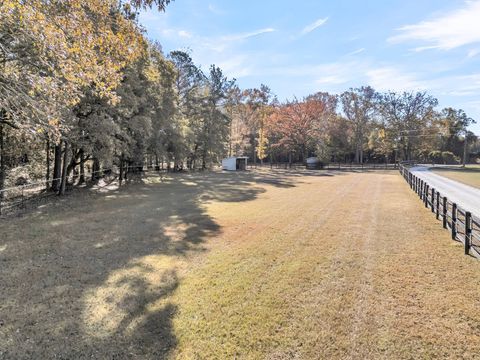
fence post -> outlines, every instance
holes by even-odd
[[[424,181],[422,180],[420,180],[420,184],[419,195],[420,199],[423,199],[424,185]]]
[[[443,228],[446,229],[447,229],[447,221],[448,205],[448,201],[446,197],[443,197]]]
[[[440,198],[440,194],[438,190],[436,193],[436,219],[439,220],[439,208]]]
[[[428,201],[429,189],[429,185],[427,184],[425,185],[424,200],[425,208],[428,208]]]
[[[465,255],[468,255],[470,251],[471,243],[472,223],[472,216],[470,212],[466,212],[465,215]]]
[[[435,203],[434,205],[435,199],[435,188],[432,187],[431,192],[431,212],[434,213],[435,209]]]
[[[458,204],[454,203],[452,205],[452,239],[455,240],[456,240],[456,236],[457,232],[456,228],[457,214],[457,205]]]

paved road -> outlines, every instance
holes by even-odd
[[[459,206],[468,211],[472,212],[476,217],[480,218],[480,189],[475,188],[447,178],[430,171],[428,167],[422,166],[418,166],[410,169],[410,171],[418,177],[426,181],[432,187],[439,191],[442,195],[447,197],[451,201],[456,202]]]

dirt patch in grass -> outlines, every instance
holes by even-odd
[[[469,165],[464,168],[454,168],[448,167],[444,168],[438,167],[430,169],[434,172],[438,174],[459,182],[478,188],[480,188],[480,166],[473,165]]]
[[[255,359],[368,358],[419,358],[452,357],[474,358],[480,351],[480,262],[462,255],[462,248],[453,242],[396,172],[363,173],[260,171],[237,174],[199,174],[147,179],[144,184],[132,186],[109,194],[89,197],[68,207],[61,204],[56,208],[0,223],[0,283],[2,298],[0,305],[0,358],[114,358],[157,359],[161,358],[198,359],[236,358]]]

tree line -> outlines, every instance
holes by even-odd
[[[104,169],[118,168],[121,181],[127,172],[147,166],[174,171],[210,168],[227,155],[248,155],[253,162],[293,162],[316,156],[325,161],[370,162],[418,159],[440,161],[455,161],[479,150],[478,139],[466,128],[474,121],[461,110],[451,108],[437,109],[438,101],[426,93],[380,93],[368,86],[349,90],[339,95],[318,92],[304,98],[281,102],[265,84],[253,89],[240,89],[235,80],[227,78],[219,67],[212,65],[206,71],[196,65],[188,52],[178,51],[164,54],[160,44],[148,40],[138,19],[138,10],[154,7],[164,11],[170,0],[73,0],[27,1],[5,0],[0,3],[0,190],[17,179],[7,177],[17,168],[25,169],[31,178],[43,177],[50,190],[63,194],[69,183],[84,184],[88,172],[94,181]]]
[[[477,137],[467,128],[476,121],[470,117],[462,110],[449,107],[438,111],[438,100],[426,92],[378,92],[369,86],[349,89],[338,96],[321,92],[308,96],[301,100],[296,99],[282,104],[275,103],[271,107],[270,114],[260,128],[266,130],[267,135],[260,147],[267,145],[268,151],[263,154],[275,159],[276,153],[285,158],[288,153],[288,161],[296,160],[305,162],[307,156],[316,156],[325,162],[352,162],[360,164],[367,162],[396,162],[402,160],[416,160],[425,162],[448,163],[464,163],[478,158],[480,147]]]

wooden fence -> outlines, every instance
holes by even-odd
[[[351,162],[345,163],[330,163],[324,164],[324,169],[329,170],[350,170],[354,171],[359,170],[394,170],[398,169],[398,163],[364,163],[360,164]],[[306,164],[297,162],[291,164],[287,162],[281,163],[273,163],[265,162],[262,164],[259,163],[255,164],[251,162],[248,162],[247,169],[262,168],[291,169],[297,170],[300,169],[306,169]]]
[[[480,221],[479,214],[473,214],[469,211],[460,207],[457,203],[451,201],[428,183],[411,172],[407,166],[400,164],[399,169],[401,174],[407,182],[413,191],[415,191],[424,204],[436,217],[436,219],[442,222],[443,228],[450,231],[452,239],[463,243],[465,254],[474,256],[480,259]]]
[[[363,163],[359,164],[355,163],[328,163],[325,167],[325,169],[330,170],[395,170],[399,167],[397,163]]]

